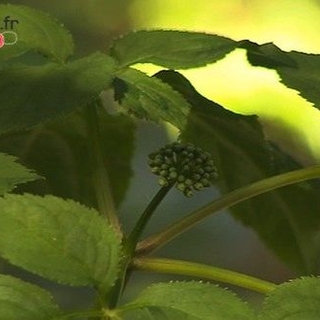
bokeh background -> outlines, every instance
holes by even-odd
[[[221,1],[203,0],[78,0],[30,1],[10,1],[10,3],[28,5],[49,12],[64,24],[76,38],[76,56],[82,56],[98,50],[107,52],[113,38],[131,30],[157,28],[191,30],[218,34],[238,40],[247,39],[258,43],[273,42],[283,50],[293,50],[311,53],[320,53],[320,0],[298,0],[294,1],[282,0],[225,0]],[[184,75],[190,80],[200,93],[229,109],[244,114],[258,114],[266,136],[302,165],[308,165],[320,161],[319,145],[320,141],[320,112],[293,90],[287,88],[281,84],[275,71],[249,66],[243,50],[237,49],[218,63],[199,69],[183,71]],[[264,245],[252,231],[234,220],[226,211],[219,215],[208,219],[180,237],[155,254],[159,256],[193,260],[231,269],[276,282],[281,282],[295,276]],[[148,153],[174,138],[176,134],[174,128],[139,121],[136,137],[136,147],[135,156],[132,162],[134,173],[127,196],[119,211],[125,228],[129,231],[138,216],[158,189],[156,179],[147,171],[146,160]],[[146,234],[161,228],[171,221],[219,196],[218,191],[212,189],[197,195],[191,200],[187,200],[173,190],[159,209]],[[63,287],[44,283],[52,289],[60,302],[65,306],[74,307],[90,301],[90,290],[77,290],[73,291]],[[154,275],[138,273],[126,295],[125,300],[153,281],[166,281],[178,278],[170,275]],[[241,295],[259,303],[261,297],[244,290],[233,288]],[[136,67],[151,74],[160,69],[154,65],[140,65]],[[21,274],[14,267],[11,272]],[[77,299],[72,298],[72,294],[77,294]],[[36,277],[31,280],[39,281]]]

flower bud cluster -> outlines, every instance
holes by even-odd
[[[185,196],[190,197],[192,196],[194,191],[198,191],[210,186],[211,186],[212,182],[218,178],[217,170],[210,154],[197,147],[190,143],[184,144],[176,142],[165,146],[154,152],[149,155],[149,167],[153,173],[159,176],[159,184],[162,186],[175,185],[178,190],[184,193]]]

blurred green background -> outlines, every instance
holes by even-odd
[[[320,1],[302,0],[293,1],[283,0],[226,0],[222,1],[202,0],[88,0],[30,1],[9,1],[13,4],[24,4],[49,12],[64,24],[76,38],[76,56],[82,56],[98,50],[107,51],[112,39],[133,29],[158,28],[192,30],[219,34],[238,40],[247,39],[260,43],[273,42],[284,50],[294,50],[320,54],[320,40],[317,33],[320,28]],[[319,162],[320,154],[318,146],[320,142],[320,112],[293,90],[287,88],[279,82],[279,78],[274,71],[261,68],[253,68],[246,61],[244,51],[238,49],[216,64],[194,70],[183,71],[184,75],[190,80],[200,93],[230,109],[243,114],[257,114],[268,138],[303,165]],[[228,214],[224,213],[208,219],[161,250],[157,255],[204,262],[257,276],[271,281],[280,282],[294,276],[259,240],[253,232],[233,220]],[[146,165],[146,155],[174,137],[175,131],[151,123],[139,122],[137,134],[137,145],[133,161],[134,175],[125,201],[120,208],[121,219],[128,231],[138,216],[158,189],[156,180],[148,171]],[[191,200],[186,200],[174,190],[160,207],[155,218],[150,225],[148,233],[163,227],[167,222],[184,214],[218,196],[217,190],[209,190],[198,195]],[[88,291],[77,291],[79,298],[77,304],[72,300],[71,291],[59,286],[53,286],[58,298],[64,305],[81,305],[88,297]],[[161,275],[143,275],[139,273],[127,295],[127,297],[154,280],[171,280],[177,277]],[[142,65],[136,67],[151,74],[160,69],[154,66]],[[260,296],[236,289],[242,295],[258,301]]]

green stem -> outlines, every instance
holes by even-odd
[[[193,262],[178,260],[159,258],[151,258],[141,257],[133,260],[132,264],[133,268],[139,270],[183,275],[188,276],[193,276],[204,279],[218,281],[248,289],[264,294],[268,293],[276,288],[276,284],[271,283],[263,280],[239,273],[228,270]]]
[[[125,252],[126,254],[119,268],[120,272],[119,271],[120,276],[117,281],[113,289],[109,294],[109,308],[115,308],[122,293],[131,275],[131,272],[128,267],[135,252],[136,245],[138,241],[140,236],[144,230],[147,224],[155,210],[171,188],[173,186],[171,185],[161,187],[141,215],[136,224],[133,230],[127,239],[123,239],[124,243]]]
[[[263,193],[288,185],[303,181],[320,177],[320,165],[316,165],[310,167],[286,173],[262,180],[240,188],[227,194],[203,207],[193,212],[169,226],[162,231],[143,240],[137,246],[137,254],[145,254],[156,250],[195,225],[211,214],[215,214],[224,209]]]
[[[155,210],[167,194],[172,187],[172,183],[171,185],[161,187],[159,191],[157,193],[153,198],[139,218],[133,230],[129,236],[127,240],[127,251],[129,254],[131,256],[135,249],[137,243],[141,235]]]
[[[89,147],[89,155],[91,159],[92,172],[93,176],[94,186],[98,204],[99,212],[103,215],[119,234],[121,234],[120,225],[116,212],[112,193],[109,181],[109,177],[104,163],[102,151],[101,136],[99,128],[99,121],[97,111],[98,104],[101,101],[95,101],[86,107],[86,112],[87,136]]]

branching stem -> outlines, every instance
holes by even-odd
[[[127,252],[129,252],[129,255],[133,255],[136,245],[140,237],[146,226],[153,214],[155,210],[167,194],[172,187],[172,183],[171,185],[161,187],[157,193],[153,198],[139,218],[133,230],[129,236],[127,240]]]
[[[125,257],[121,264],[119,274],[121,275],[117,281],[114,289],[110,292],[109,301],[109,307],[114,308],[117,304],[120,297],[131,275],[131,270],[128,270],[128,267],[133,257],[137,243],[141,235],[154,212],[160,203],[169,191],[173,185],[168,185],[160,188],[141,215],[136,224],[132,232],[128,237],[123,239],[125,252]]]
[[[182,233],[186,231],[201,221],[209,215],[218,213],[221,210],[232,206],[236,204],[266,192],[288,185],[307,180],[318,178],[320,177],[320,165],[313,166],[293,171],[262,180],[243,187],[229,193],[201,208],[191,213],[185,217],[170,225],[162,231],[143,240],[137,246],[137,254],[144,254],[149,253],[159,248],[169,242]]]

